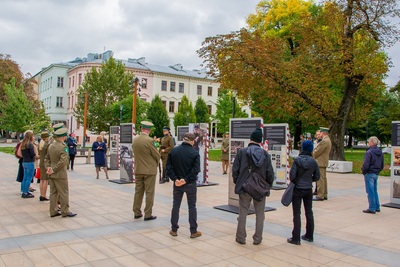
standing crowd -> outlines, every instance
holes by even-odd
[[[203,234],[198,230],[196,201],[197,203],[197,177],[201,170],[200,154],[196,147],[199,137],[194,133],[185,133],[181,146],[176,146],[168,127],[163,128],[163,136],[161,140],[148,136],[154,126],[150,121],[142,121],[140,133],[132,140],[132,151],[135,156],[135,190],[132,208],[134,219],[144,218],[144,222],[158,219],[153,213],[157,167],[160,171],[160,183],[172,181],[173,191],[173,199],[170,222],[171,226],[170,235],[174,237],[178,236],[179,222],[179,212],[184,194],[186,195],[190,228],[190,238],[198,238]],[[21,184],[21,198],[33,198],[31,184],[35,171],[40,170],[40,201],[50,201],[49,210],[50,216],[73,217],[77,215],[69,210],[68,169],[74,171],[74,160],[76,153],[77,142],[73,133],[68,136],[68,131],[62,123],[53,126],[53,137],[46,131],[42,131],[39,145],[35,144],[33,131],[26,131],[22,141],[16,148],[16,155],[19,159],[19,168],[17,179]],[[304,139],[300,141],[301,152],[294,160],[289,173],[290,183],[294,184],[292,200],[293,222],[292,236],[286,240],[289,244],[300,245],[302,241],[314,242],[314,230],[313,201],[328,201],[328,191],[326,170],[332,145],[329,135],[329,129],[321,127],[316,133],[314,142]],[[231,169],[235,192],[238,196],[239,204],[239,213],[235,241],[240,244],[246,244],[246,219],[252,202],[256,214],[255,231],[252,237],[254,246],[262,242],[265,217],[266,194],[261,199],[253,197],[252,192],[247,191],[245,185],[252,173],[256,173],[271,189],[274,179],[274,172],[271,157],[262,146],[262,129],[255,129],[249,137],[249,146],[237,150]],[[377,188],[378,174],[384,167],[382,151],[377,147],[379,140],[374,136],[369,138],[367,150],[362,168],[369,205],[364,213],[374,214],[381,211]],[[95,164],[97,180],[102,167],[108,180],[107,161],[107,140],[102,133],[91,146],[95,156]],[[222,173],[227,175],[229,163],[229,132],[227,132],[221,146]],[[303,202],[306,220],[305,233],[301,236],[301,206]],[[50,197],[46,196],[48,183],[50,187]],[[142,211],[143,198],[146,203]],[[314,192],[312,183],[316,183]]]

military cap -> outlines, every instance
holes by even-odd
[[[46,138],[50,136],[48,131],[43,131],[41,134],[41,138],[44,139],[42,138]]]
[[[148,121],[142,121],[141,123],[141,127],[145,129],[150,129],[154,126],[153,123],[152,123]]]
[[[56,137],[60,137],[67,136],[68,132],[68,129],[66,128],[61,128],[54,132],[54,134]]]
[[[168,126],[164,126],[163,129],[163,130],[167,130],[170,131],[170,128]]]
[[[53,127],[53,130],[56,131],[59,129],[63,128],[64,126],[64,124],[62,123],[57,123],[59,124],[55,124]]]
[[[329,128],[324,127],[320,127],[320,132],[329,132]]]
[[[225,133],[225,134],[229,134],[229,131],[228,131],[226,132]]]

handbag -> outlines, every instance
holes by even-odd
[[[260,202],[264,199],[263,198],[270,195],[270,186],[264,178],[260,175],[252,170],[250,163],[252,161],[250,157],[249,157],[248,161],[248,165],[249,175],[245,182],[243,183],[243,187],[244,191],[250,195],[253,199],[259,202]]]
[[[287,187],[285,191],[282,196],[281,201],[282,204],[287,207],[288,206],[291,204],[293,196],[293,192],[295,187],[295,185],[292,181]]]
[[[40,168],[37,168],[36,171],[35,178],[40,179]]]

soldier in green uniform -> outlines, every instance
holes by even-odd
[[[48,148],[48,152],[45,158],[45,166],[47,170],[46,172],[49,176],[50,190],[50,216],[53,217],[59,216],[66,217],[73,217],[77,215],[69,211],[69,200],[68,179],[67,168],[69,161],[69,155],[68,148],[65,143],[68,133],[68,128],[62,128],[54,131],[54,141],[50,144]],[[59,200],[61,208],[61,213],[57,212]]]
[[[146,204],[144,210],[144,220],[147,221],[156,219],[157,217],[152,215],[152,208],[154,203],[155,187],[156,178],[160,155],[154,144],[154,140],[149,135],[153,126],[152,122],[142,121],[141,126],[141,134],[135,137],[132,142],[132,150],[134,154],[135,166],[135,174],[136,182],[133,208],[134,218],[139,220],[143,215],[141,209],[144,193],[146,193]]]
[[[229,132],[226,132],[223,140],[221,144],[221,158],[222,164],[223,174],[227,174],[229,163]]]
[[[162,170],[163,170],[162,174],[162,178],[160,182],[161,183],[169,182],[169,178],[167,174],[166,168],[167,158],[168,160],[168,155],[174,146],[173,138],[171,137],[170,132],[170,128],[166,126],[163,128],[163,132],[164,136],[161,140],[160,152],[162,161]]]

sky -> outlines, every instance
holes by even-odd
[[[165,66],[174,65],[178,63],[182,64],[184,69],[200,69],[203,60],[198,57],[196,52],[201,46],[202,42],[206,37],[229,33],[246,26],[246,19],[248,15],[255,12],[256,5],[261,0],[0,0],[0,54],[10,54],[12,59],[19,64],[23,73],[35,75],[43,68],[53,63],[66,62],[78,57],[83,58],[89,53],[101,53],[108,50],[113,50],[115,59],[124,59],[145,57],[148,63]],[[394,86],[400,79],[400,57],[396,57],[396,52],[400,51],[400,43],[386,51],[392,59],[393,65],[385,82],[390,86]]]

